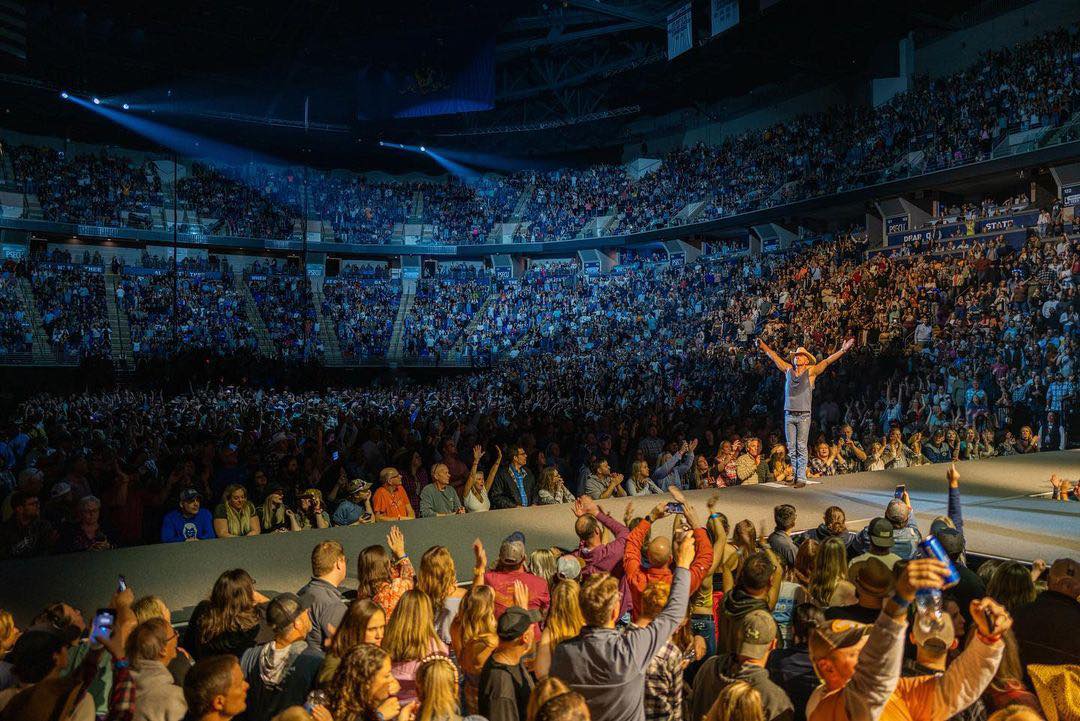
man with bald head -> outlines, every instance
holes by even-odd
[[[672,546],[669,538],[658,535],[650,540],[645,548],[645,554],[650,567],[642,569],[642,546],[654,523],[667,515],[667,501],[657,505],[629,534],[623,559],[623,565],[630,591],[633,618],[637,618],[641,612],[641,595],[649,584],[658,581],[670,583],[672,576],[671,568]],[[683,512],[675,521],[676,528],[684,524],[691,530],[694,538],[695,556],[690,568],[690,594],[694,594],[711,567],[713,554],[711,543],[694,510],[677,487],[673,486],[669,490],[677,502],[682,504]]]
[[[630,532],[628,528],[610,516],[588,495],[582,495],[571,507],[577,519],[575,523],[575,532],[579,539],[579,548],[572,554],[582,561],[581,581],[596,573],[609,573],[618,581],[621,600],[619,614],[620,620],[630,608],[630,593],[623,566],[623,558],[627,539]],[[613,538],[605,544],[603,530],[607,528]]]
[[[1048,588],[1032,602],[1018,609],[1015,614],[1014,631],[1018,642],[1022,664],[1025,668],[1030,664],[1080,664],[1080,635],[1074,631],[1080,627],[1080,563],[1070,558],[1063,558],[1054,562],[1049,570],[1047,582]]]

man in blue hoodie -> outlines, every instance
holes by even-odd
[[[201,496],[195,488],[188,488],[181,491],[178,508],[164,515],[161,532],[161,540],[165,543],[194,541],[215,538],[211,513],[206,509],[201,507]]]

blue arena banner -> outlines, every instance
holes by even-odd
[[[685,265],[685,252],[674,252],[669,255],[669,265],[672,267],[681,267]]]
[[[1033,226],[1037,224],[1039,212],[1029,212],[1014,215],[997,217],[980,220],[975,222],[975,232],[978,233],[1002,231],[1017,228],[1025,228]]]
[[[506,279],[508,280],[512,278],[512,269],[508,266],[498,266],[494,268],[495,273],[495,277],[499,279]]]
[[[1061,193],[1062,204],[1066,207],[1070,207],[1080,205],[1080,184],[1073,184],[1075,185],[1062,186]]]
[[[601,271],[601,265],[599,261],[586,261],[583,265],[583,269],[586,275],[593,276],[598,276]]]
[[[909,217],[906,215],[891,217],[886,219],[886,233],[890,234],[903,232],[908,230],[909,226]]]
[[[739,0],[711,0],[711,35],[715,36],[737,25],[740,21],[739,6]]]
[[[667,52],[668,59],[670,60],[689,50],[693,46],[692,31],[692,22],[691,3],[686,3],[667,16],[668,41]]]

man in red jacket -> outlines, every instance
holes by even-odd
[[[667,501],[657,505],[631,532],[627,539],[623,565],[626,578],[630,588],[633,619],[637,619],[641,612],[641,595],[648,584],[657,581],[672,582],[671,560],[671,540],[665,537],[652,538],[646,548],[649,565],[647,569],[642,569],[642,545],[651,528],[652,524],[667,515]],[[683,507],[682,516],[694,535],[695,555],[690,568],[690,596],[696,592],[711,566],[713,554],[712,545],[694,510],[677,487],[671,486],[670,493]],[[680,525],[676,519],[676,528]]]

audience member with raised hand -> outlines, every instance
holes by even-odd
[[[1011,627],[1012,619],[1002,607],[988,597],[972,602],[971,613],[977,628],[976,636],[942,675],[899,678],[900,662],[903,652],[908,610],[918,592],[942,587],[948,574],[946,564],[934,559],[917,559],[906,563],[896,583],[895,595],[885,605],[879,618],[872,626],[841,620],[828,621],[811,631],[809,645],[811,658],[823,683],[809,699],[806,717],[811,721],[842,718],[873,719],[889,708],[916,721],[947,718],[971,705],[989,684],[1005,650],[1000,636]]]
[[[585,697],[593,719],[600,721],[644,720],[644,672],[652,658],[657,654],[686,615],[691,585],[690,569],[695,560],[695,537],[690,533],[680,533],[677,541],[669,600],[663,611],[646,627],[616,631],[615,626],[620,614],[620,601],[617,581],[607,573],[597,573],[586,579],[581,590],[581,609],[586,625],[578,637],[563,642],[554,651],[551,672]]]
[[[472,466],[468,474],[462,496],[462,502],[468,512],[481,512],[490,510],[491,506],[489,492],[502,462],[502,448],[496,444],[496,455],[495,460],[490,467],[486,476],[478,470],[480,460],[485,454],[482,445],[474,445]]]
[[[642,549],[643,541],[650,531],[653,523],[668,515],[668,503],[661,503],[628,535],[623,560],[623,564],[629,587],[634,616],[640,612],[640,595],[649,583],[655,581],[671,581],[672,573],[670,566],[672,560],[671,541],[663,536],[650,539],[646,552],[649,568],[642,568]],[[712,545],[705,530],[700,524],[696,512],[676,485],[669,490],[682,507],[680,514],[685,521],[683,528],[696,548],[690,569],[690,582],[689,593],[696,592],[712,565]],[[680,528],[677,521],[675,527]]]
[[[372,599],[382,607],[388,618],[392,615],[400,597],[415,586],[415,572],[405,549],[404,537],[397,525],[391,527],[386,540],[391,550],[389,555],[383,545],[366,546],[359,555],[357,565],[358,584],[357,597]]]

